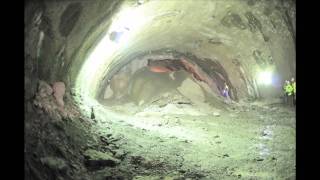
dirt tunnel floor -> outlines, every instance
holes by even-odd
[[[113,135],[117,140],[116,144],[124,151],[127,156],[119,165],[119,169],[131,169],[137,175],[134,179],[159,179],[163,178],[172,179],[186,178],[197,179],[295,179],[295,113],[293,109],[280,104],[264,105],[260,102],[233,105],[229,110],[220,110],[216,112],[203,113],[201,105],[173,103],[163,105],[160,100],[147,106],[138,107],[132,103],[111,107],[112,111],[119,115],[110,115],[114,113],[97,112],[100,119],[94,131],[99,136]],[[108,170],[101,170],[94,173],[97,179]],[[134,157],[141,160],[133,161]],[[137,166],[132,169],[132,165]]]

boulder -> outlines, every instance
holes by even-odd
[[[56,157],[44,157],[40,159],[41,163],[46,166],[53,170],[62,170],[62,171],[67,169],[67,165],[65,161],[63,159]]]
[[[38,84],[37,92],[35,97],[33,101],[33,104],[37,107],[43,110],[48,113],[51,112],[55,109],[55,105],[52,103],[53,101],[54,100],[52,96],[53,90],[50,85],[45,82],[40,80]]]
[[[120,163],[120,160],[117,159],[113,157],[112,153],[104,152],[97,151],[92,149],[89,149],[85,151],[84,154],[85,160],[86,158],[85,164],[89,169],[93,170],[97,170],[102,169],[105,167],[113,167]]]
[[[65,92],[65,84],[62,82],[55,82],[55,84],[54,82],[52,86],[53,88],[53,95],[55,98],[57,102],[57,103],[60,107],[64,107],[64,103],[63,99]]]
[[[53,90],[49,84],[48,85],[45,81],[41,81],[40,79],[38,86],[38,93],[37,93],[39,97],[44,98],[49,96],[52,95],[53,91]]]

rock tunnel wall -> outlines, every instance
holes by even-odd
[[[163,5],[156,1],[149,1],[141,7],[148,17],[151,13],[155,14],[149,26],[139,31],[136,38],[127,45],[128,49],[114,57],[115,64],[124,65],[135,54],[149,53],[161,48],[173,49],[184,54],[191,54],[201,60],[196,63],[200,65],[213,60],[211,64],[217,69],[213,72],[207,72],[210,70],[204,68],[205,71],[215,77],[217,81],[222,81],[221,76],[228,76],[227,80],[232,90],[232,96],[236,99],[247,97],[272,96],[279,95],[282,81],[295,75],[295,7],[293,1],[263,1],[251,0],[245,1],[231,0],[229,1],[203,1],[196,3],[188,1],[182,4],[178,1],[171,1]],[[41,2],[31,1],[26,4],[25,13],[25,42],[26,86],[31,88],[26,94],[29,99],[35,88],[36,79],[42,79],[49,82],[64,81],[67,85],[67,91],[72,87],[81,66],[88,55],[108,28],[111,22],[111,18],[117,11],[123,1],[108,1],[98,0],[94,3],[87,1],[45,1]],[[262,88],[258,86],[255,78],[257,71],[262,70],[268,66],[274,66],[277,79],[276,87]],[[189,12],[198,10],[196,9],[204,9],[200,12],[195,14]],[[134,1],[127,1],[133,5]],[[269,90],[273,88],[277,91]]]
[[[25,80],[26,92],[27,98],[30,98],[35,91],[37,84],[37,80],[41,79],[51,83],[57,81],[64,81],[67,85],[68,92],[72,84],[85,58],[79,58],[85,56],[101,36],[110,23],[111,16],[118,8],[122,1],[104,0],[99,0],[94,3],[90,1],[28,1],[25,5]]]

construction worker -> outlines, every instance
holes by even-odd
[[[227,103],[231,101],[231,99],[229,95],[229,88],[226,82],[224,84],[224,88],[222,93],[225,98],[225,102]]]
[[[289,81],[287,80],[286,79],[284,87],[285,95],[285,103],[290,105],[291,107],[292,103],[293,89],[293,88]]]
[[[291,85],[293,89],[293,105],[297,104],[296,103],[296,83],[294,78],[292,78],[291,81]]]

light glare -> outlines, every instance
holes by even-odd
[[[261,84],[266,85],[270,85],[272,82],[272,72],[268,71],[262,71],[264,72],[260,72],[258,76],[258,83]]]

